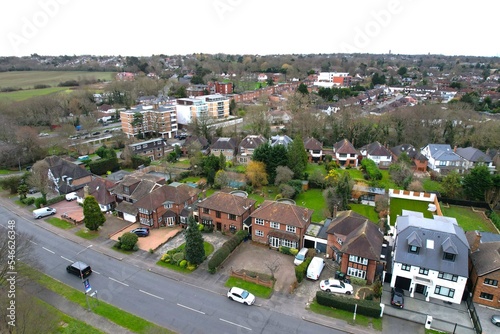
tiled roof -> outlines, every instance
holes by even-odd
[[[248,135],[240,142],[239,147],[242,148],[247,149],[252,148],[256,148],[262,144],[266,143],[268,141],[261,135]]]
[[[234,138],[224,137],[220,137],[222,138],[218,138],[216,142],[211,145],[211,149],[226,150],[234,150],[237,146],[236,140]]]
[[[249,208],[254,206],[256,202],[255,200],[227,193],[221,192],[216,192],[211,196],[198,203],[198,207],[218,211],[225,213],[233,214],[237,216],[243,215]]]
[[[341,249],[343,253],[355,255],[372,260],[379,261],[382,249],[383,240],[383,234],[378,228],[378,226],[366,219],[360,226],[347,235]]]
[[[320,150],[323,148],[323,144],[314,138],[313,137],[309,137],[309,138],[304,139],[304,146],[306,150]]]
[[[266,200],[251,215],[251,217],[280,223],[301,228],[305,228],[310,222],[311,217],[313,213],[313,210],[286,203]]]
[[[456,153],[457,154],[463,158],[470,162],[480,162],[489,163],[492,161],[490,157],[479,149],[471,147],[466,147],[468,148],[457,148]]]
[[[147,210],[154,210],[161,206],[166,202],[170,202],[174,204],[181,204],[189,200],[193,197],[197,197],[201,190],[191,187],[185,184],[182,184],[176,187],[169,185],[164,185],[145,195],[137,201],[134,205],[139,208],[143,208]]]
[[[352,144],[346,139],[344,139],[334,144],[334,152],[337,154],[359,154],[358,150],[356,150]]]

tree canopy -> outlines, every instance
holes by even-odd
[[[84,201],[83,206],[84,221],[85,225],[89,230],[93,231],[97,231],[99,227],[103,225],[106,220],[105,216],[101,210],[97,201],[93,196],[87,196]]]

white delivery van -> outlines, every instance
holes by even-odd
[[[300,265],[305,259],[308,252],[308,248],[302,248],[297,254],[295,257],[294,262],[295,265]]]
[[[325,261],[322,258],[318,257],[314,257],[311,261],[307,269],[307,273],[306,277],[313,280],[317,280],[319,278],[322,271],[325,265]]]
[[[34,218],[39,219],[48,216],[53,215],[56,213],[56,209],[49,207],[45,207],[43,208],[37,209],[33,211],[33,214]]]

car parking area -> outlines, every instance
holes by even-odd
[[[55,217],[62,218],[62,215],[66,215],[70,221],[76,222],[82,222],[84,217],[83,212],[83,208],[75,201],[60,201],[49,206],[55,208],[57,212],[56,211]]]
[[[162,227],[157,229],[153,228],[150,228],[150,232],[148,236],[144,237],[139,237],[137,244],[140,250],[148,251],[151,249],[155,250],[169,240],[178,234],[182,232],[182,229],[179,225],[174,227]],[[143,227],[145,226],[138,223],[134,223],[136,224],[131,224],[114,234],[110,236],[110,239],[117,241],[119,237],[123,235],[124,233],[129,232],[136,228]]]

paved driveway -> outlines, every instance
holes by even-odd
[[[157,250],[157,248],[164,244],[169,240],[173,238],[177,235],[182,233],[182,229],[180,226],[173,227],[150,228],[150,232],[149,236],[145,237],[139,237],[137,244],[140,250],[149,251],[150,249]],[[142,227],[139,223],[135,223],[127,226],[121,230],[114,234],[110,236],[110,239],[117,241],[119,237],[125,233],[130,231],[135,228]]]

